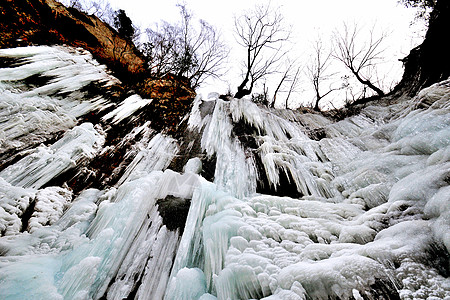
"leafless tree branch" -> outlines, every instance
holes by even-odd
[[[146,29],[148,40],[142,47],[144,53],[148,59],[148,64],[151,71],[154,76],[161,77],[169,73],[186,77],[190,82],[192,87],[196,88],[202,84],[206,78],[211,77],[219,78],[224,72],[223,65],[228,55],[228,50],[216,29],[205,21],[200,20],[197,28],[193,23],[193,14],[187,9],[185,5],[177,5],[180,9],[181,22],[177,24],[170,24],[166,22],[162,22],[155,30],[151,29]]]
[[[371,70],[375,68],[383,58],[382,55],[385,49],[381,47],[387,36],[388,35],[384,32],[377,36],[375,35],[373,26],[369,31],[368,38],[364,43],[359,43],[358,38],[361,32],[357,23],[352,26],[344,23],[342,30],[336,30],[334,34],[335,50],[333,56],[344,64],[351,72],[359,82],[376,92],[379,96],[383,96],[385,94],[382,89],[373,82],[374,81],[371,75]]]
[[[312,59],[306,68],[306,74],[313,87],[315,95],[314,110],[319,111],[319,103],[322,99],[330,94],[335,91],[345,88],[345,85],[335,86],[330,83],[326,92],[322,91],[323,84],[328,81],[335,77],[336,73],[329,72],[331,62],[332,54],[331,50],[326,50],[320,38],[317,38],[313,44],[313,52]]]
[[[285,53],[282,51],[284,42],[288,41],[290,36],[290,31],[284,27],[284,20],[279,10],[272,11],[269,5],[257,5],[253,11],[234,19],[236,37],[237,43],[246,49],[246,57],[244,61],[244,66],[243,79],[237,90],[235,97],[240,98],[246,95],[250,94],[256,82],[266,76],[277,72],[278,65]]]

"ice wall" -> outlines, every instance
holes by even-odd
[[[0,50],[0,57],[7,66],[0,70],[0,129],[2,162],[0,168],[0,299],[397,299],[450,299],[449,263],[450,243],[450,81],[445,81],[425,89],[412,99],[367,106],[358,114],[337,122],[316,114],[270,109],[257,105],[246,99],[220,99],[217,94],[196,98],[186,119],[187,129],[176,138],[152,129],[150,121],[144,120],[137,126],[130,125],[152,100],[129,95],[114,103],[85,89],[90,86],[115,84],[116,80],[86,52],[62,47],[32,47]],[[185,226],[173,225],[173,221],[183,222],[185,216],[180,207],[189,207]],[[88,123],[82,116],[94,111],[99,115]],[[109,165],[102,160],[112,156],[118,159]],[[89,180],[89,176],[101,178],[98,182]]]
[[[108,74],[105,67],[98,64],[87,51],[61,47],[45,47],[41,46],[9,49],[0,49],[0,58],[10,62],[10,67],[0,68],[0,92],[1,96],[0,109],[0,155],[5,154],[1,159],[8,159],[8,150],[26,148],[32,145],[38,145],[50,138],[56,133],[67,130],[77,125],[77,118],[89,112],[106,105],[107,101],[100,96],[93,98],[85,98],[82,89],[92,83],[98,83],[102,85],[111,85],[118,81]]]
[[[170,195],[188,199],[192,196],[197,176],[192,171],[183,175],[166,169],[178,151],[177,141],[151,129],[150,122],[144,122],[119,138],[112,136],[119,125],[126,131],[126,120],[151,101],[132,95],[116,105],[88,88],[93,85],[105,87],[118,82],[85,51],[62,47],[32,47],[0,50],[0,56],[6,67],[0,70],[1,120],[1,153],[5,156],[0,173],[0,250],[2,257],[0,264],[0,299],[11,299],[122,299],[134,294],[139,299],[162,299],[180,236],[179,230],[170,230],[165,226],[156,202]],[[102,170],[91,170],[89,164],[100,157],[104,157],[126,147],[130,148],[113,174],[120,177],[117,184],[103,189],[89,188],[75,194],[67,184],[51,186],[70,172],[76,176],[86,172],[86,178]],[[91,112],[98,114],[99,124],[85,122],[80,118]]]
[[[203,182],[199,192],[194,195],[185,230],[166,293],[166,299],[369,299],[378,297],[397,299],[442,299],[450,297],[450,282],[448,278],[450,213],[449,179],[450,173],[449,151],[450,143],[450,84],[443,82],[427,89],[411,100],[397,104],[367,107],[359,114],[336,123],[331,122],[318,115],[298,115],[288,112],[268,110],[243,99],[227,102],[217,99],[211,118],[202,116],[202,107],[211,106],[201,102],[199,97],[189,120],[191,128],[203,131],[202,145],[205,152],[217,154],[216,175],[214,184]],[[261,160],[270,183],[277,186],[280,172],[290,173],[303,197],[299,199],[273,196],[249,192],[240,194],[223,184],[240,178],[240,174],[252,174],[253,170],[242,162],[236,164],[240,169],[236,175],[228,170],[236,167],[229,161],[222,165],[221,148],[229,149],[231,142],[239,144],[243,152],[254,151],[248,157]],[[257,143],[257,149],[249,149],[239,143],[233,128],[241,120],[252,129],[241,134],[253,135]],[[313,140],[308,137],[318,129],[324,130],[324,137]]]

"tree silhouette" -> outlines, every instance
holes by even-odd
[[[171,24],[167,22],[163,22],[155,29],[146,29],[148,40],[142,47],[144,54],[147,58],[150,71],[155,77],[161,77],[170,73],[187,78],[193,88],[200,86],[206,78],[211,77],[219,78],[223,74],[222,70],[222,66],[228,54],[228,50],[222,41],[220,35],[215,28],[203,20],[199,20],[199,24],[193,24],[193,14],[189,11],[185,5],[179,4],[181,18],[181,22],[177,24]]]
[[[329,72],[330,68],[332,55],[332,51],[325,48],[320,38],[317,38],[313,44],[313,55],[310,57],[312,58],[306,67],[306,74],[313,87],[315,95],[314,110],[319,111],[319,102],[325,97],[332,93],[332,92],[340,90],[346,87],[346,85],[334,86],[332,81],[326,90],[327,91],[323,91],[323,86],[326,82],[331,80],[335,77],[336,73],[334,72]]]
[[[335,47],[334,57],[343,63],[351,72],[359,82],[376,92],[379,96],[383,96],[385,94],[381,88],[377,86],[372,77],[373,72],[379,62],[383,59],[382,55],[385,49],[381,47],[387,36],[387,33],[382,33],[378,36],[375,35],[373,27],[369,32],[369,34],[365,34],[366,40],[361,42],[358,38],[361,34],[360,30],[357,24],[350,26],[345,23],[341,31],[336,31],[334,35]]]
[[[235,30],[237,42],[246,49],[246,57],[243,63],[244,67],[244,79],[238,87],[235,97],[240,98],[251,93],[256,82],[267,75],[278,72],[278,64],[285,54],[282,50],[283,43],[289,39],[290,35],[290,30],[286,30],[283,23],[283,17],[278,10],[273,10],[268,6],[258,5],[254,10],[235,19]]]
[[[114,17],[114,25],[120,35],[131,40],[133,39],[135,33],[135,29],[130,18],[126,15],[126,13],[123,9],[119,9],[116,13]]]

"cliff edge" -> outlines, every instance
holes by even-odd
[[[122,83],[115,87],[114,95],[118,97],[117,101],[123,101],[126,90],[133,90],[144,98],[154,99],[149,108],[149,117],[158,129],[167,128],[169,133],[173,133],[184,115],[188,112],[196,93],[190,86],[188,81],[172,75],[161,78],[154,78],[149,75],[146,66],[146,59],[130,40],[119,35],[117,31],[94,15],[88,15],[73,8],[68,8],[54,0],[31,0],[21,1],[5,0],[0,3],[0,48],[9,48],[36,45],[65,45],[75,47],[80,47],[89,51],[98,62],[105,64]]]

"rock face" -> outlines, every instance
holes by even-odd
[[[8,48],[20,46],[65,44],[74,47],[80,47],[89,51],[97,61],[107,66],[122,83],[117,82],[107,91],[116,103],[122,101],[128,96],[125,91],[134,90],[144,98],[154,99],[146,112],[154,127],[158,129],[166,128],[170,133],[174,133],[183,116],[189,111],[191,103],[195,96],[194,90],[190,88],[189,83],[184,79],[169,75],[162,79],[150,77],[146,69],[146,60],[132,42],[120,36],[115,30],[95,16],[82,13],[75,9],[69,8],[54,0],[37,0],[17,1],[5,0],[0,3],[0,14],[2,18],[0,22],[0,48]],[[9,62],[3,60],[4,64]]]
[[[419,90],[432,84],[447,79],[450,75],[450,45],[446,41],[448,38],[448,30],[450,27],[450,2],[445,0],[438,0],[433,11],[430,16],[428,31],[422,44],[411,50],[410,54],[403,59],[405,70],[402,80],[396,88],[395,91],[405,92],[411,96],[415,95]]]
[[[133,74],[145,72],[145,59],[131,42],[119,36],[115,30],[95,16],[82,13],[72,8],[67,8],[62,4],[53,0],[38,0],[16,1],[7,0],[0,3],[0,10],[3,20],[0,25],[1,31],[0,47],[2,48],[37,44],[41,45],[64,44],[76,47],[81,47],[91,52],[97,60],[107,65],[115,67],[119,71],[127,71]]]

